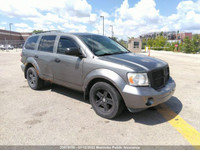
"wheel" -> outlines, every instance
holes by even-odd
[[[104,118],[111,119],[112,119],[119,115],[123,110],[125,105],[121,96],[115,88],[109,84],[104,82],[96,82],[92,87],[90,91],[89,98],[91,104],[95,112],[100,116]]]
[[[41,79],[39,77],[34,67],[31,67],[27,69],[27,74],[26,72],[27,78],[27,80],[29,85],[32,89],[36,90],[40,89],[43,85],[44,81]]]

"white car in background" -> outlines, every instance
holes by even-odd
[[[1,50],[5,50],[5,46],[2,44],[1,43],[0,48]]]
[[[15,48],[11,45],[9,44],[4,47],[7,49],[13,50]]]

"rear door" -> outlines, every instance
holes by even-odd
[[[53,52],[55,44],[56,36],[57,35],[46,35],[42,36],[40,41],[39,43],[38,50],[34,57],[37,62],[38,66],[39,66],[40,70],[39,70],[41,77],[45,78],[47,80],[51,80],[53,79],[53,75],[51,66],[54,59],[54,54]]]
[[[85,58],[80,58],[76,56],[70,55],[65,54],[65,53],[64,49],[71,48],[79,48],[79,46],[75,40],[69,37],[65,36],[61,36],[58,42],[57,48],[57,52],[55,56],[55,59],[53,63],[53,71],[54,81],[62,85],[67,86],[71,88],[77,89],[77,90],[81,89],[82,81],[82,66],[84,59]]]

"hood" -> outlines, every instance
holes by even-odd
[[[129,53],[126,53],[122,54],[118,54],[114,55],[104,56],[99,57],[99,59],[115,63],[128,67],[132,69],[137,72],[144,72],[154,70],[154,69],[163,67],[168,65],[167,63],[161,60],[147,56],[140,54]]]

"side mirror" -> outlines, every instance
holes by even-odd
[[[78,57],[82,58],[85,56],[80,52],[80,48],[74,47],[70,48],[66,48],[65,53],[65,54],[74,56],[78,56]]]

